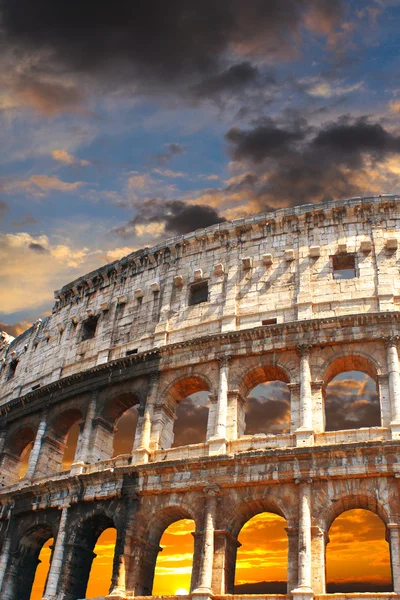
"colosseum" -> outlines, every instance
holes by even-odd
[[[4,333],[0,339],[1,380],[0,596],[1,600],[29,600],[42,545],[54,538],[43,598],[50,600],[75,600],[85,598],[97,538],[109,526],[117,530],[109,598],[122,599],[152,595],[154,574],[162,533],[179,519],[192,519],[195,525],[190,598],[233,598],[239,531],[258,513],[268,512],[285,518],[288,545],[286,595],[263,594],[257,598],[303,599],[400,598],[400,446],[400,371],[398,349],[400,313],[400,197],[386,195],[297,207],[215,225],[136,252],[77,279],[56,292],[53,313],[14,339]],[[342,512],[361,508],[375,513],[384,524],[390,555],[392,592],[327,594],[326,582],[326,552],[331,524]],[[360,427],[336,428],[326,402],[329,383],[343,372],[360,372],[372,379],[377,391],[378,418]],[[248,432],[249,391],[267,382],[277,382],[288,389],[290,424],[279,432]],[[201,391],[207,399],[203,436],[192,444],[180,433],[180,408],[186,398]],[[138,413],[129,451],[115,457],[113,449],[119,418],[132,408]],[[76,452],[66,469],[64,457],[69,431],[78,425]],[[27,446],[31,449],[25,470],[21,469]]]

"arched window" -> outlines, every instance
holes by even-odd
[[[116,540],[116,528],[107,528],[101,533],[96,542],[94,549],[95,557],[92,564],[85,598],[96,598],[100,596],[107,596],[110,590],[112,577],[114,556]]]
[[[64,584],[68,590],[71,598],[88,598],[108,595],[112,584],[112,577],[116,539],[116,531],[112,518],[104,514],[99,514],[82,521],[77,522],[75,527],[71,527],[70,542],[65,551],[63,570]]]
[[[270,365],[259,367],[246,374],[241,385],[241,391],[246,400],[246,408],[238,407],[238,435],[248,435],[261,433],[272,434],[286,433],[290,431],[290,392],[288,387],[289,379],[286,373],[280,367]]]
[[[50,527],[46,524],[36,526],[25,533],[19,541],[15,550],[15,557],[13,573],[9,579],[4,582],[10,597],[20,600],[40,600],[43,596],[48,574],[51,555],[51,547],[53,544],[53,534]],[[7,572],[5,576],[7,579]]]
[[[329,531],[329,543],[326,551],[327,593],[335,593],[388,592],[393,590],[390,565],[390,553],[388,543],[385,539],[385,525],[377,515],[368,510],[362,509],[352,509],[344,512],[334,520]]]
[[[260,433],[273,434],[278,434],[290,432],[290,392],[286,383],[281,381],[271,381],[271,382],[259,384],[251,390],[247,398],[246,423],[245,434],[256,434]]]
[[[19,429],[7,440],[5,446],[6,452],[3,456],[1,467],[1,480],[4,485],[9,485],[16,482],[25,475],[28,467],[30,453],[33,446],[35,434],[31,427],[27,426]]]
[[[152,595],[186,595],[190,593],[191,589],[192,565],[193,561],[194,541],[193,533],[195,528],[193,520],[187,519],[181,519],[173,523],[166,528],[162,536],[159,544],[162,550],[158,555],[156,564]]]
[[[170,389],[167,396],[166,404],[171,410],[166,413],[166,419],[165,426],[161,432],[159,444],[161,448],[165,448],[175,447],[204,442],[207,438],[207,431],[209,418],[209,387],[203,378],[198,376],[193,376],[176,382]],[[175,413],[175,420],[170,413],[171,411]]]
[[[203,443],[206,439],[209,409],[209,392],[203,391],[199,391],[188,396],[177,404],[176,411],[176,417],[173,430],[174,439],[172,447],[177,447],[192,444]]]
[[[79,409],[74,408],[70,408],[59,414],[51,421],[43,441],[41,450],[36,470],[36,477],[46,476],[69,469],[71,464],[75,458],[80,430],[80,424],[82,420],[82,415]]]
[[[376,376],[373,371],[350,369],[351,365],[344,364],[344,370],[336,374],[334,370],[324,389],[325,423],[325,431],[333,431],[355,429],[363,427],[381,427],[380,404],[376,383]]]
[[[239,533],[238,540],[241,545],[237,551],[234,594],[287,594],[288,553],[288,540],[286,531],[287,523],[283,517],[269,512],[264,512],[256,515],[246,522]]]
[[[119,418],[116,423],[116,429],[113,441],[113,457],[120,455],[131,453],[133,446],[138,420],[138,411],[135,405],[124,412]]]
[[[38,564],[35,575],[31,593],[30,600],[41,600],[44,595],[51,560],[52,550],[54,543],[54,539],[52,537],[43,544],[38,557]]]

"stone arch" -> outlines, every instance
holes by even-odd
[[[226,562],[227,567],[226,572],[226,593],[234,593],[234,588],[238,543],[237,539],[242,528],[248,521],[257,515],[263,513],[271,513],[279,516],[286,520],[287,527],[290,527],[290,523],[295,521],[290,518],[290,512],[282,499],[272,495],[266,495],[255,499],[248,497],[236,504],[226,525],[226,530],[231,534],[227,541]],[[288,589],[292,585],[289,581],[289,572],[288,575]]]
[[[376,395],[370,396],[368,400],[370,402],[368,412],[364,411],[364,407],[358,406],[357,412],[362,418],[361,424],[357,426],[347,422],[347,418],[348,410],[343,409],[343,416],[341,417],[342,410],[335,404],[329,403],[328,386],[338,376],[342,374],[354,372],[362,373],[368,376],[377,386],[378,376],[380,370],[380,366],[374,358],[361,352],[357,351],[352,352],[350,350],[339,353],[324,364],[323,379],[322,398],[324,403],[323,420],[325,430],[332,430],[349,429],[368,426],[381,426],[383,421],[382,414],[382,407],[379,402],[378,391],[376,388]],[[359,384],[356,377],[352,377],[354,390],[360,391]],[[346,388],[345,398],[350,390]],[[336,380],[335,385],[340,384]]]
[[[328,532],[334,520],[344,512],[355,509],[362,509],[367,510],[379,516],[385,525],[386,526],[391,520],[388,512],[383,503],[379,502],[375,495],[363,492],[358,494],[356,493],[344,495],[332,502],[325,513],[325,517],[322,524],[322,528],[327,532]]]
[[[167,504],[155,512],[146,524],[142,536],[147,541],[146,545],[143,549],[143,553],[141,559],[141,565],[139,577],[140,585],[140,590],[136,595],[151,595],[152,593],[155,569],[158,555],[161,549],[159,545],[162,535],[167,528],[173,523],[182,519],[189,519],[194,521],[196,532],[199,528],[198,522],[194,510],[185,502],[178,503]],[[194,575],[193,573],[192,578],[191,590],[193,587],[193,583]]]
[[[93,551],[97,541],[102,532],[109,528],[113,528],[117,529],[116,520],[106,511],[101,511],[84,518],[77,518],[71,525],[70,530],[72,532],[68,541],[66,554],[64,562],[64,578],[65,600],[72,600],[85,597],[92,564],[95,555]],[[115,564],[116,560],[114,555],[114,559],[113,574],[117,568]],[[113,582],[110,580],[110,588]]]
[[[78,426],[82,424],[82,410],[76,406],[76,403],[64,405],[58,410],[51,414],[48,426],[42,442],[40,453],[35,473],[35,477],[42,477],[68,469],[69,467],[63,465],[64,456],[67,446],[70,430],[76,425]],[[71,453],[71,463],[78,450],[79,442],[78,436],[79,432],[78,428],[77,436],[73,443],[73,447]]]
[[[35,577],[37,567],[39,563],[39,554],[44,544],[50,539],[55,537],[52,527],[46,523],[38,523],[28,528],[21,536],[14,555],[16,558],[12,568],[15,575],[14,581],[9,582],[5,581],[3,589],[8,593],[10,598],[18,598],[18,600],[29,600]]]
[[[237,414],[237,436],[241,437],[244,433],[252,434],[257,433],[281,433],[280,428],[276,426],[278,422],[282,423],[282,418],[287,418],[287,429],[290,430],[290,406],[288,411],[287,402],[290,398],[290,392],[287,386],[291,381],[291,376],[286,367],[279,363],[272,357],[271,362],[260,361],[256,364],[252,363],[248,364],[246,370],[239,367],[240,376],[234,373],[230,386],[239,392],[236,408]],[[249,398],[249,393],[261,384],[272,384],[264,390],[268,396]],[[272,402],[275,397],[281,398],[283,402]],[[280,384],[276,387],[275,382],[281,382],[284,389],[280,389]],[[269,410],[265,410],[265,406],[269,404]],[[287,394],[288,400],[284,398]],[[269,397],[270,392],[274,393]]]
[[[334,356],[323,365],[323,381],[325,386],[335,377],[342,372],[351,371],[359,371],[368,375],[376,381],[378,376],[381,372],[380,365],[371,356],[358,351],[353,352],[347,351]]]
[[[8,484],[17,482],[20,478],[20,473],[24,452],[27,449],[33,445],[35,437],[35,431],[33,427],[29,425],[23,424],[15,428],[7,435],[1,463],[1,468],[2,480],[7,482]]]
[[[169,448],[173,445],[178,446],[204,442],[210,435],[210,412],[208,406],[208,397],[213,391],[212,383],[206,374],[192,371],[174,378],[166,388],[164,396],[164,404],[158,409],[162,414],[162,428],[159,432],[159,448]],[[196,404],[191,396],[199,392],[205,392],[204,397],[200,399],[200,404]]]

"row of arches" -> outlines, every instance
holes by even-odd
[[[88,463],[104,460],[131,453],[133,448],[139,444],[139,432],[140,414],[143,410],[143,395],[128,389],[111,398],[96,421],[97,440],[92,434],[89,456],[82,457],[82,440],[85,416],[80,407],[74,406],[61,411],[47,424],[41,450],[41,455],[35,467],[35,477],[44,476],[68,470],[72,463],[80,459]],[[332,362],[327,371],[322,393],[325,431],[335,431],[365,427],[378,427],[382,425],[380,400],[377,388],[377,374],[374,365],[364,357],[348,356]],[[243,399],[238,412],[236,437],[258,434],[286,434],[294,428],[289,375],[282,367],[266,366],[253,369],[244,376],[241,387],[247,395]],[[206,442],[213,434],[216,395],[209,381],[203,376],[194,374],[174,382],[167,391],[162,405],[173,414],[155,442],[155,449],[164,449]],[[36,432],[32,425],[27,424],[11,432],[6,442],[2,468],[4,485],[8,485],[26,475]]]
[[[389,545],[385,538],[385,526],[377,515],[365,509],[353,509],[340,514],[331,525],[326,553],[327,593],[360,592],[389,592],[393,590],[390,568],[390,556]],[[286,594],[288,581],[288,546],[287,523],[282,516],[268,512],[261,512],[252,517],[244,524],[239,533],[235,569],[234,594]],[[166,527],[158,543],[162,551],[157,555],[150,595],[188,595],[193,587],[192,576],[195,525],[192,519],[179,519]],[[114,554],[117,533],[115,527],[108,527],[111,523],[106,520],[101,524],[105,529],[90,527],[95,533],[86,543],[92,551],[93,560],[86,571],[86,581],[85,598],[94,598],[108,594],[111,586]],[[53,535],[49,530],[39,529],[21,540],[22,547],[29,545],[38,556],[36,571],[30,574],[32,581],[30,594],[25,597],[30,600],[41,600],[44,593],[54,540],[45,536]],[[79,591],[83,592],[84,580]]]

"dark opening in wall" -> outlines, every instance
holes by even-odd
[[[189,305],[194,305],[205,302],[208,302],[208,281],[202,281],[204,282],[195,283],[190,286],[189,297]]]
[[[10,364],[9,367],[8,375],[8,379],[14,378],[15,372],[19,362],[18,359],[13,359]]]
[[[277,324],[277,318],[268,318],[270,319],[266,319],[262,320],[262,325],[264,326],[268,325]]]
[[[82,326],[82,332],[81,341],[83,341],[94,338],[96,331],[98,319],[98,317],[89,317],[87,320],[83,321]]]
[[[332,255],[333,277],[335,279],[350,279],[356,277],[356,273],[355,254],[351,253],[344,254]]]

